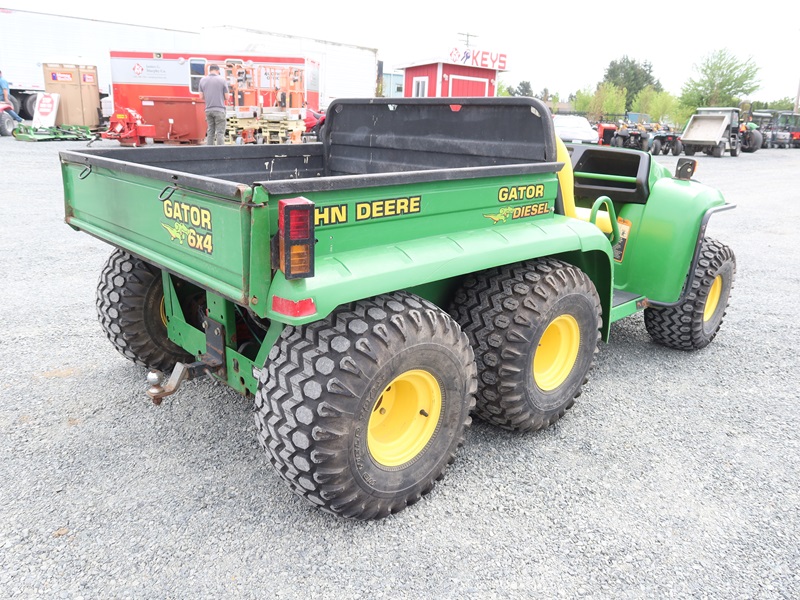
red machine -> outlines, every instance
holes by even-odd
[[[321,128],[325,121],[325,114],[308,109],[306,109],[306,114],[304,121],[306,129],[306,133],[312,133],[318,135]]]
[[[597,124],[597,130],[599,139],[598,144],[601,145],[611,145],[611,141],[613,138],[617,130],[617,126],[612,123],[605,123],[601,122]]]
[[[153,138],[155,134],[155,125],[145,124],[141,115],[133,109],[119,107],[117,106],[109,120],[109,126],[108,130],[101,133],[101,137],[105,139],[118,140],[122,146],[130,146],[135,147],[147,144],[146,138]]]
[[[154,131],[153,138],[157,143],[178,144],[198,144],[202,142],[206,134],[205,106],[203,102],[197,98],[144,96],[140,98],[142,107],[141,112],[146,122],[152,124]]]

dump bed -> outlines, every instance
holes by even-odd
[[[715,145],[725,138],[726,129],[730,124],[730,116],[721,114],[695,114],[690,119],[681,137],[682,142],[699,145]]]
[[[531,98],[477,99],[378,99],[337,101],[330,106],[321,144],[122,148],[61,152],[67,223],[255,311],[259,316],[276,317],[267,299],[279,288],[285,297],[326,296],[321,313],[349,299],[357,282],[361,297],[436,281],[533,255],[535,244],[548,244],[549,253],[602,245],[605,240],[593,227],[579,223],[545,233],[546,225],[559,217],[556,152],[552,120],[543,104]],[[316,237],[314,278],[286,282],[271,258],[271,239],[277,230],[277,200],[302,197],[314,202]]]

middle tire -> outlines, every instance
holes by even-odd
[[[431,303],[402,291],[341,306],[325,319],[306,325],[286,328],[273,349],[259,379],[259,388],[255,400],[255,417],[259,439],[275,469],[295,493],[325,511],[348,518],[377,519],[398,512],[430,492],[463,442],[465,429],[470,423],[476,385],[476,370],[473,353],[466,336],[450,316]]]
[[[543,428],[555,422],[572,406],[587,378],[600,338],[599,329],[602,321],[600,299],[590,278],[577,267],[555,259],[545,258],[500,267],[466,278],[455,297],[451,312],[467,334],[474,349],[478,371],[478,390],[476,414],[486,421],[508,430],[527,431]]]

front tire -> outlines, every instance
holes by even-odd
[[[354,519],[377,519],[401,511],[431,491],[463,442],[477,384],[474,356],[466,336],[452,319],[435,305],[402,291],[338,307],[329,317],[307,325],[285,328],[260,376],[255,403],[258,438],[274,468],[295,493],[326,512]]]
[[[735,256],[729,247],[707,237],[702,244],[699,260],[691,279],[689,291],[681,304],[670,307],[650,307],[645,309],[644,318],[647,331],[656,342],[669,347],[682,350],[696,350],[705,347],[715,338],[725,316],[731,291],[733,287],[736,267]]]
[[[661,140],[657,139],[654,139],[652,143],[651,152],[654,155],[658,155],[661,153],[662,149],[662,145]]]
[[[451,312],[464,329],[474,349],[478,368],[478,393],[476,414],[485,420],[502,428],[518,431],[531,431],[549,426],[565,414],[581,391],[593,362],[600,337],[601,311],[599,297],[590,279],[578,267],[553,259],[540,259],[499,267],[467,278],[456,295]]]
[[[169,373],[177,362],[191,361],[191,356],[169,339],[167,331],[161,270],[117,248],[109,258],[102,272],[98,286],[96,300],[98,317],[107,336],[117,350],[126,358],[139,365]]]

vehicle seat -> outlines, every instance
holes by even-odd
[[[574,181],[573,168],[569,152],[564,142],[556,136],[557,156],[556,161],[564,163],[564,167],[558,172],[559,185],[561,190],[564,212],[566,216],[583,220],[588,222],[590,218],[591,208],[575,207],[574,194]],[[595,224],[605,233],[610,234],[613,230],[608,212],[606,211],[598,211]]]

